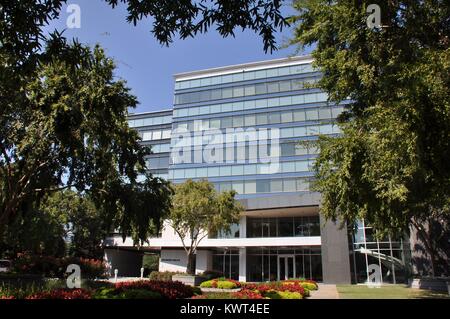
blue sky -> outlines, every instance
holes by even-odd
[[[150,31],[151,27],[151,20],[141,21],[135,26],[126,22],[126,7],[122,4],[113,10],[102,0],[73,0],[66,4],[78,4],[81,9],[81,29],[66,29],[66,21],[70,14],[66,12],[66,5],[63,9],[59,20],[52,22],[48,29],[66,30],[63,34],[69,38],[77,37],[79,41],[93,46],[98,43],[106,50],[108,56],[112,57],[116,61],[117,67],[116,75],[126,80],[134,95],[136,95],[141,104],[131,112],[143,112],[171,108],[174,84],[173,74],[214,67],[285,57],[294,54],[295,48],[291,47],[270,53],[264,53],[262,39],[256,34],[252,32],[237,32],[235,38],[222,38],[213,28],[206,34],[199,35],[195,38],[182,40],[176,38],[168,48],[159,44]],[[277,35],[277,41],[280,45],[293,34],[291,29],[287,29]],[[294,13],[287,1],[282,12]]]

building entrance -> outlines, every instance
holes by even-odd
[[[295,263],[295,256],[293,255],[279,255],[278,258],[278,280],[287,280],[291,278],[296,278]]]

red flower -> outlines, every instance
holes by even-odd
[[[193,296],[193,291],[191,287],[187,286],[180,282],[176,281],[167,281],[139,280],[141,281],[125,282],[115,284],[116,290],[139,289],[143,289],[152,291],[160,293],[163,298],[171,299],[188,298]]]
[[[56,290],[40,292],[30,296],[26,297],[26,299],[90,299],[91,295],[89,291],[82,289],[56,289]]]

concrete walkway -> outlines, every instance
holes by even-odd
[[[315,290],[311,291],[311,296],[307,299],[339,299],[339,295],[337,291],[336,285],[330,284],[323,284],[319,283],[318,286],[318,290]]]

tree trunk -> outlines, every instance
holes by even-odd
[[[195,263],[196,259],[196,255],[194,253],[190,252],[189,251],[187,255],[188,259],[187,268],[186,270],[187,274],[191,275],[195,275],[196,267]]]

